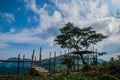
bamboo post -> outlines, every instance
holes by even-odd
[[[90,64],[90,59],[89,58],[90,54],[89,56],[90,52],[88,55],[88,64]]]
[[[69,47],[68,49],[68,54],[69,52]]]
[[[41,62],[42,54],[42,48],[40,48],[39,60],[40,62],[39,61],[39,66],[41,66]]]
[[[49,71],[51,71],[51,62],[50,64],[51,58],[51,53],[50,51],[49,60]]]
[[[33,65],[33,60],[35,52],[35,50],[33,50],[32,58],[31,65],[31,69]]]
[[[36,59],[36,55],[35,57],[35,63],[33,64],[37,65]]]
[[[24,73],[24,65],[25,55],[23,55],[23,60],[22,69],[23,75]]]
[[[95,67],[96,63],[96,53],[93,52],[93,64]]]
[[[96,66],[98,62],[97,55],[97,48],[96,50]]]
[[[79,57],[77,53],[77,62],[78,72],[79,70]]]
[[[60,55],[62,58],[62,51],[60,51]]]
[[[17,71],[17,75],[19,75],[19,71],[20,59],[20,54],[18,54],[18,64]]]
[[[70,54],[72,52],[71,48],[70,50]]]
[[[72,65],[72,71],[73,71],[74,59],[73,54],[71,54],[73,64]]]
[[[65,56],[66,54],[66,49],[65,51]]]
[[[56,51],[54,54],[54,71],[55,73],[55,69],[56,61]]]
[[[75,70],[76,64],[75,60],[76,58],[75,54],[73,54],[74,58],[74,72]]]

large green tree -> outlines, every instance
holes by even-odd
[[[98,33],[91,28],[93,27],[78,28],[80,27],[76,26],[72,23],[68,22],[63,28],[59,28],[61,29],[59,30],[61,34],[57,36],[56,37],[54,41],[63,48],[75,49],[77,51],[84,50],[88,49],[91,44],[95,44],[101,41],[106,38],[108,37],[100,33]],[[83,64],[87,64],[86,63],[83,57],[83,54],[80,54]]]

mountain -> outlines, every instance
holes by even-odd
[[[106,61],[102,59],[98,59],[98,63],[100,63],[100,64]]]
[[[0,65],[0,74],[16,74],[17,72],[18,63],[16,62],[1,62]],[[24,65],[24,72],[28,72],[30,68],[28,65]],[[20,63],[19,65],[20,69],[19,67],[20,71],[19,69],[20,73],[24,73],[23,72],[22,68],[23,70],[22,65],[24,64]],[[15,57],[12,57],[6,60],[12,60],[17,61],[19,59]],[[24,59],[27,60],[31,60],[29,59]],[[22,60],[21,58],[20,60]]]
[[[0,65],[0,67],[4,67],[3,66],[10,68],[11,67],[17,67],[18,65],[18,63],[16,62],[1,62]],[[6,60],[11,60],[16,61],[19,59],[15,57],[12,57]],[[20,63],[20,67],[22,67],[22,63]],[[31,60],[29,59],[24,59],[27,60]],[[26,64],[25,67],[28,67]],[[21,58],[20,60],[22,60]]]
[[[1,62],[0,65],[0,74],[6,74],[11,73],[12,74],[16,74],[17,72],[18,63],[16,62]],[[63,57],[61,58],[62,57],[57,57],[56,60],[57,65],[56,63],[56,69],[58,70],[62,69],[60,70],[65,69],[66,69],[66,66],[65,65],[61,65],[60,63],[63,59]],[[42,63],[41,61],[41,66],[48,70],[49,70],[49,62],[47,61],[43,61]],[[24,72],[28,72],[30,68],[31,63],[27,62],[25,62],[24,68]],[[54,59],[50,60],[51,69],[55,68],[54,67]],[[15,57],[11,57],[13,58],[9,58],[8,60],[15,60],[15,61],[19,59]],[[98,63],[101,63],[105,62],[103,59],[98,59]],[[23,73],[22,69],[22,65],[24,64],[20,63],[20,73]],[[24,59],[28,61],[31,59]],[[36,65],[40,63],[35,63]],[[22,60],[21,58],[20,60]]]

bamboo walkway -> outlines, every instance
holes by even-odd
[[[0,62],[14,62],[18,63],[17,66],[18,64],[17,71],[17,76],[19,74],[20,70],[20,63],[22,63],[23,71],[24,73],[24,68],[25,64],[29,64],[30,67],[40,75],[41,74],[45,73],[49,73],[49,71],[51,71],[51,66],[54,68],[52,70],[55,71],[56,66],[55,65],[57,64],[57,60],[56,62],[57,58],[62,58],[66,55],[70,55],[73,56],[77,55],[78,56],[77,54],[87,54],[85,53],[89,54],[93,53],[94,55],[94,52],[90,51],[83,51],[75,52],[77,51],[72,51],[68,52],[70,51],[66,52],[66,50],[64,54],[61,53],[63,52],[60,52],[60,55],[56,55],[56,52],[54,52],[54,57],[53,55],[52,57],[50,52],[49,57],[50,58],[42,59],[42,51],[41,53],[42,49],[40,47],[39,60],[36,60],[35,51],[34,49],[33,52],[33,53],[30,60],[25,60],[25,55],[23,55],[23,59],[20,58],[20,54],[18,54],[18,60],[0,60]],[[47,70],[42,67],[40,66],[42,66],[42,62],[43,62],[46,61],[48,62],[49,69]],[[53,60],[53,64],[49,63]],[[79,67],[80,65],[77,66]],[[78,58],[77,60],[79,60]],[[76,63],[78,64],[80,63]]]

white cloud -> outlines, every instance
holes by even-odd
[[[65,0],[67,1],[61,0],[52,0],[53,2],[54,3],[55,3],[58,8],[62,13],[62,15],[66,16],[64,18],[64,22],[70,22],[68,21],[75,23],[75,24],[80,25],[82,26],[91,22],[95,20],[95,21],[102,18],[106,17],[106,16],[108,12],[108,5],[104,3],[102,4],[100,3],[104,1],[102,0]]]
[[[53,44],[54,36],[50,35],[48,36],[50,37],[47,37],[43,38],[38,36],[41,35],[45,35],[43,34],[38,34],[35,32],[33,31],[35,30],[24,30],[20,32],[15,32],[14,28],[13,30],[12,28],[11,31],[7,33],[0,33],[1,37],[0,35],[0,47],[3,47],[8,46],[7,43],[20,43],[24,44],[22,43],[27,44],[38,45],[47,44],[48,46],[52,46]]]
[[[109,60],[113,57],[115,59],[117,59],[117,55],[120,55],[120,53],[115,53],[111,54],[107,54],[103,56],[99,57],[102,58],[104,60],[110,61]]]
[[[15,22],[15,18],[13,14],[4,12],[5,13],[0,12],[0,16],[9,23]]]
[[[47,8],[50,6],[54,7],[53,6],[53,5],[46,4],[46,3],[41,7],[38,8],[36,3],[35,0],[24,0],[24,1],[26,4],[26,8],[31,10],[40,17],[37,20],[39,24],[39,25],[34,27],[37,27],[32,30],[24,30],[20,32],[15,33],[15,31],[13,30],[11,30],[11,33],[1,34],[0,40],[8,42],[22,43],[35,44],[41,43],[45,44],[48,43],[51,45],[53,45],[53,42],[55,35],[51,35],[52,31],[48,33],[46,32],[51,28],[55,28],[57,29],[61,27],[66,23],[69,22],[73,22],[74,24],[80,26],[78,27],[83,27],[87,25],[92,25],[95,30],[97,30],[97,32],[101,32],[105,34],[109,35],[109,37],[108,39],[103,41],[102,43],[98,44],[98,47],[101,48],[110,43],[120,43],[120,36],[119,38],[120,32],[120,28],[119,23],[115,22],[114,18],[110,17],[107,17],[107,16],[109,9],[108,4],[105,3],[104,0],[52,0],[53,4],[55,4],[54,8],[55,7],[56,7],[51,13],[50,15],[49,12],[46,8]],[[40,36],[38,36],[38,34],[41,35],[47,34],[48,35],[44,38]],[[30,18],[28,18],[28,23],[30,20]],[[35,18],[36,21],[36,17],[32,17]],[[13,20],[14,22],[14,17]]]
[[[13,29],[12,27],[10,30],[10,33],[14,33],[15,31],[14,27]]]
[[[1,42],[0,43],[0,48],[3,48],[9,46],[7,43]]]
[[[112,0],[112,4],[117,5],[115,4],[120,4],[120,0]]]

